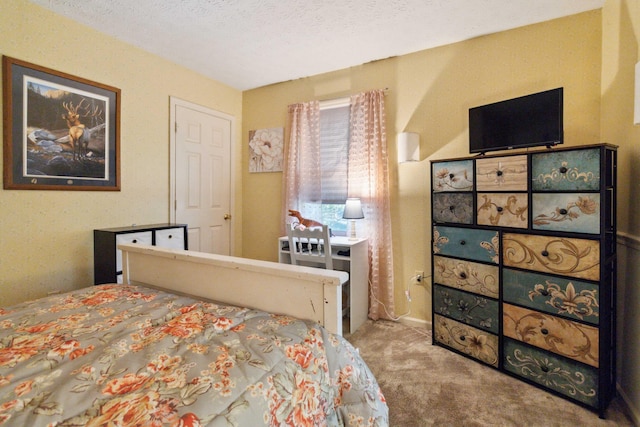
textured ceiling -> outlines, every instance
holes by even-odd
[[[376,60],[409,53],[602,7],[604,0],[29,0],[39,5],[238,89],[244,90],[345,68]]]

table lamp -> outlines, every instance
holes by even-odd
[[[349,220],[350,226],[349,240],[357,240],[356,233],[356,224],[355,220],[364,218],[361,202],[359,198],[348,198],[345,203],[345,206],[343,214],[343,218]]]

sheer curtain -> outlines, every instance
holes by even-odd
[[[392,240],[391,225],[388,156],[386,136],[384,90],[375,90],[351,96],[350,132],[348,178],[348,189],[349,197],[359,197],[363,203],[365,219],[360,221],[365,222],[369,245],[370,281],[371,293],[369,315],[371,319],[385,318],[389,319],[395,317],[394,300],[394,289]]]
[[[359,233],[369,238],[370,291],[369,318],[394,318],[393,275],[393,262],[391,242],[391,229],[387,148],[386,137],[384,98],[383,89],[358,94],[351,97],[348,173],[348,197],[358,197],[362,200],[365,218],[358,223]],[[289,139],[285,146],[285,166],[283,179],[282,234],[286,233],[285,223],[289,221],[288,209],[301,210],[300,201],[321,203],[320,131],[319,126],[320,106],[318,100],[290,105],[288,111],[287,132]]]
[[[304,103],[293,104],[288,107],[287,135],[289,135],[289,143],[285,144],[284,155],[285,166],[283,172],[283,203],[281,213],[281,235],[286,235],[285,224],[291,220],[288,214],[289,209],[301,211],[300,201],[321,203],[320,133],[319,126],[320,107],[318,100]]]

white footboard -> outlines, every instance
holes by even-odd
[[[342,335],[342,296],[341,287],[348,279],[348,274],[343,272],[234,257],[136,244],[123,244],[118,246],[123,256],[123,283],[143,285],[232,305],[252,308],[314,321],[322,325],[331,332]]]

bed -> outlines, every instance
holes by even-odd
[[[98,285],[0,309],[0,425],[23,426],[258,426],[388,426],[388,408],[375,378],[354,347],[341,337],[336,313],[340,312],[340,285],[346,278],[338,272],[140,245],[122,245],[124,284]]]

